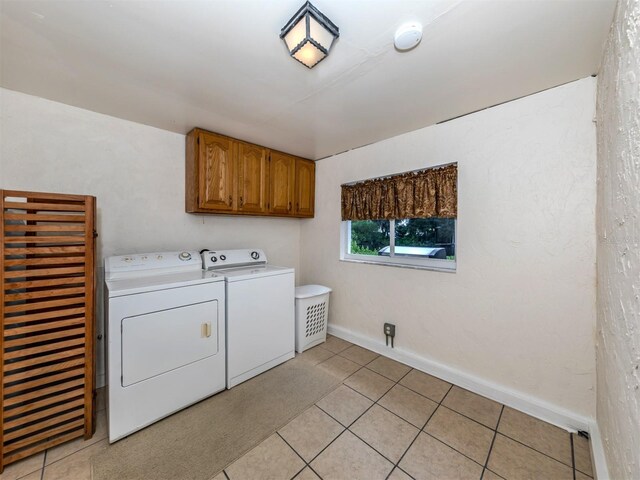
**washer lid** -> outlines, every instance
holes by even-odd
[[[228,282],[239,281],[276,275],[291,274],[295,273],[295,269],[288,267],[283,267],[268,265],[258,265],[254,266],[248,266],[236,268],[222,269],[215,270],[216,273],[224,276]]]
[[[158,290],[162,290],[199,284],[220,282],[224,280],[223,276],[213,272],[199,270],[195,271],[183,272],[153,276],[130,278],[124,278],[113,280],[108,280],[105,282],[107,287],[109,297],[114,297],[141,293]]]

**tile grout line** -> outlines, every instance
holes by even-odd
[[[552,456],[540,451],[535,448],[520,441],[507,435],[503,432],[497,431],[497,434],[499,434],[523,446],[556,462],[566,467],[571,469],[572,467],[561,461],[553,457]]]
[[[481,477],[481,480],[483,478],[488,465],[489,460],[497,435],[497,430],[500,423],[501,418],[504,411],[504,405],[502,405],[498,420],[496,424],[495,430],[493,430],[494,434],[492,440],[483,469]]]
[[[321,478],[323,478],[311,467],[311,463],[314,461],[331,445],[346,432],[349,430],[346,427],[340,434],[325,446],[325,447],[321,449],[319,453],[314,456],[309,462],[307,465]]]
[[[291,477],[291,479],[295,478],[301,471],[305,469],[308,465],[307,461],[302,457],[300,453],[298,453],[280,433],[281,432],[277,431],[275,433],[303,462],[304,466]]]
[[[320,480],[324,480],[323,479],[317,471],[309,464],[307,464],[307,466]]]
[[[446,405],[442,404],[441,406],[454,413],[474,422],[475,423],[481,426],[486,428],[491,431],[495,433],[497,430],[497,423],[495,428],[492,428],[462,413],[461,413],[454,409]],[[500,417],[501,415],[504,405],[500,404],[499,404],[501,408],[501,410]]]
[[[575,456],[574,443],[573,434],[570,434],[571,453],[572,463],[572,468],[573,480],[576,480],[576,471]]]
[[[311,468],[310,464],[318,458],[324,451],[347,431],[353,435],[368,446],[385,459],[391,463],[395,466],[394,462],[392,462],[374,448],[352,432],[349,428],[356,422],[375,405],[377,404],[377,401],[374,401],[344,383],[346,380],[359,371],[366,366],[361,366],[360,368],[347,377],[342,381],[342,385],[343,385],[358,394],[362,396],[373,403],[367,408],[346,427],[344,429],[341,433],[328,444],[314,457],[310,461],[308,465]],[[315,406],[317,407],[335,421],[339,424],[344,427],[344,425],[337,419],[316,404]],[[395,382],[380,398],[390,391],[398,382]],[[412,369],[400,378],[402,379],[409,373]],[[393,470],[393,467],[390,472],[390,474]],[[312,471],[317,474],[315,470]]]
[[[410,373],[414,369],[411,369],[403,375],[398,381],[394,381],[383,376],[385,378],[393,382],[395,382],[376,400],[372,400],[348,385],[345,385],[353,391],[362,395],[369,400],[373,402],[366,410],[347,427],[347,430],[353,435],[393,465],[387,477],[390,475],[397,466],[397,464],[381,452],[367,442],[350,429],[359,419],[375,406],[382,408],[396,416],[403,421],[412,426],[412,424],[393,412],[391,412],[377,402],[386,395],[392,389],[398,384],[400,380]],[[366,369],[374,373],[378,373],[368,369]]]
[[[43,459],[43,463],[41,471],[40,480],[44,480],[44,470],[45,472],[47,454],[49,449],[46,449],[44,453]]]
[[[279,431],[274,432],[287,444],[300,459],[304,462],[305,466],[292,477],[292,479],[298,475],[307,467],[312,471],[322,480],[322,478],[313,468],[310,464],[317,456],[317,455],[311,460],[308,463],[295,448],[281,435]],[[344,429],[341,433],[335,437],[327,446],[337,439],[347,429]],[[314,404],[311,408],[314,406],[324,412],[321,408]],[[338,423],[341,427],[343,425],[338,422]]]
[[[442,400],[438,401],[435,400],[415,390],[404,384],[400,383],[400,381],[406,377],[410,372],[414,370],[420,373],[424,373],[426,375],[430,375],[415,369],[411,369],[406,375],[405,374],[399,382],[398,380],[398,384],[414,393],[415,393],[439,405],[444,399],[454,385],[441,379],[437,377],[433,377],[445,383],[448,383],[451,385],[450,386]]]
[[[429,416],[422,427],[419,429],[418,433],[411,443],[408,446],[405,451],[401,456],[395,466],[400,469],[404,472],[399,465],[420,435],[439,407],[451,390],[453,388],[453,384],[451,384],[447,392],[437,404],[436,408],[433,411]],[[398,383],[410,373],[410,372],[414,370],[413,368],[399,380]],[[409,477],[413,478],[410,474]],[[412,391],[414,390],[408,389]]]

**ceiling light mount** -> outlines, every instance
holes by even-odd
[[[339,36],[339,28],[313,5],[308,0],[286,24],[281,30],[280,36],[284,41],[292,57],[307,67],[312,68],[327,56],[333,43]]]
[[[400,51],[405,51],[410,50],[417,46],[420,42],[422,38],[422,25],[416,22],[412,22],[401,25],[397,30],[394,37],[394,44],[396,49]]]

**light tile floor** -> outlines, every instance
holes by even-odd
[[[434,377],[330,335],[326,343],[305,352],[300,357],[341,378],[343,384],[220,473],[214,480],[261,479],[360,479],[375,480],[430,479],[434,480],[459,479],[492,480],[501,479],[575,479],[587,480],[593,476],[588,440]]]
[[[282,480],[340,479],[436,480],[473,479],[478,480],[521,479],[588,480],[593,474],[588,440],[382,356],[330,335],[326,343],[305,352],[299,357],[342,379],[343,384],[218,474],[211,480]],[[103,392],[99,390],[97,432],[89,441],[77,440],[51,449],[5,468],[0,480],[91,480],[90,457],[108,447]]]

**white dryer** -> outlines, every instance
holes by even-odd
[[[208,271],[213,271],[225,277],[226,293],[227,388],[231,388],[295,356],[295,272],[294,268],[273,266],[267,263],[267,258],[263,251],[258,249],[202,251],[203,268]]]
[[[108,409],[109,441],[113,442],[185,407],[211,395],[225,388],[225,296],[224,277],[211,272],[203,272],[199,251],[187,252],[165,252],[108,257],[105,261],[105,310],[107,341]]]

